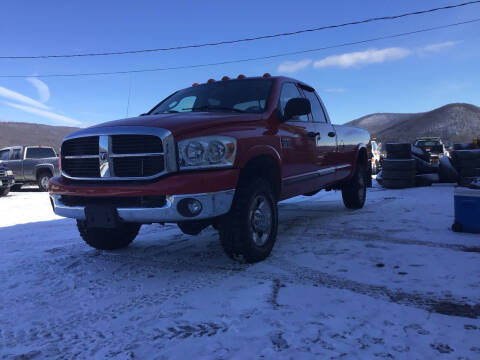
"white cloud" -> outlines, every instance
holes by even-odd
[[[0,97],[19,102],[32,106],[43,109],[49,109],[49,108],[40,102],[37,101],[31,98],[14,91],[8,89],[4,87],[0,86]]]
[[[377,49],[373,48],[364,51],[347,53],[338,55],[329,56],[314,63],[314,68],[322,68],[331,66],[336,67],[347,68],[361,65],[382,63],[388,61],[398,60],[408,56],[413,52],[410,50],[405,48],[391,47],[393,48]]]
[[[345,88],[328,88],[324,89],[325,92],[336,93],[342,93],[347,91],[347,89]]]
[[[428,52],[438,52],[448,48],[450,48],[458,44],[460,42],[456,41],[447,41],[445,42],[427,45],[421,49]]]
[[[15,108],[46,118],[66,123],[75,124],[77,125],[82,123],[81,122],[73,119],[66,116],[54,113],[53,112],[44,110],[29,106],[23,105],[8,102],[4,102],[14,108]]]
[[[30,77],[26,79],[37,89],[40,101],[43,103],[49,100],[50,96],[50,93],[49,88],[46,83],[39,79],[34,77]]]
[[[293,73],[303,69],[310,65],[313,61],[309,59],[304,59],[306,60],[301,60],[296,62],[292,61],[288,61],[283,63],[278,66],[278,72],[287,73]]]

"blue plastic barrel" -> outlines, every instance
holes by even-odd
[[[454,197],[455,221],[452,228],[455,231],[474,233],[480,233],[480,189],[474,189],[463,187],[459,187],[455,188]]]

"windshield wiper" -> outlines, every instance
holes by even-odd
[[[203,105],[205,106],[201,106],[189,108],[182,109],[185,110],[198,111],[213,110],[228,111],[233,112],[244,113],[245,111],[238,109],[227,107],[217,106],[207,105]]]

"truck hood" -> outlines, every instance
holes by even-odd
[[[108,126],[135,126],[156,127],[170,130],[175,137],[181,136],[186,133],[192,133],[196,131],[212,128],[231,125],[238,125],[239,122],[249,122],[261,120],[262,114],[254,114],[234,113],[230,114],[207,112],[192,112],[188,113],[163,114],[155,115],[148,115],[112,121],[100,124],[92,127],[93,128]]]

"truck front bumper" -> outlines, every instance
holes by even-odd
[[[166,196],[165,205],[161,207],[117,207],[116,211],[120,219],[125,222],[144,223],[154,223],[177,222],[197,220],[212,218],[225,214],[229,211],[235,194],[235,189],[208,193],[173,195]],[[50,197],[52,206],[55,213],[60,216],[78,219],[79,220],[86,220],[85,210],[86,206],[70,206],[62,202],[62,195],[51,194]],[[193,208],[194,212],[190,211],[189,204],[194,204]]]
[[[58,215],[82,220],[86,219],[85,209],[91,204],[102,204],[111,208],[115,208],[119,218],[125,222],[148,223],[178,222],[213,218],[227,213],[230,209],[234,196],[240,170],[234,169],[202,171],[187,173],[178,173],[160,179],[156,182],[142,183],[118,183],[110,184],[73,181],[59,176],[50,179],[49,188],[51,201],[54,212]],[[189,214],[190,207],[197,211]],[[147,200],[155,197],[155,201]]]

